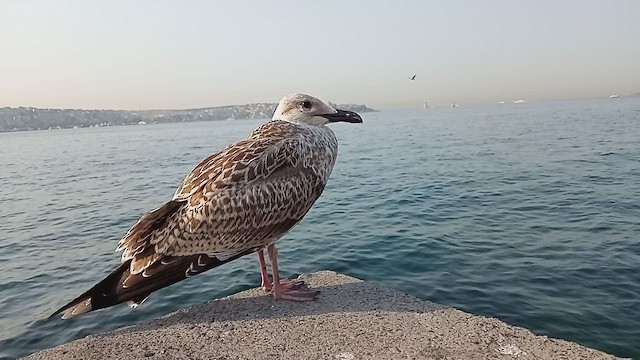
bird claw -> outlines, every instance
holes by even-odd
[[[275,299],[282,299],[296,301],[310,301],[315,300],[320,291],[316,290],[310,290],[307,285],[303,280],[295,279],[281,279],[278,287],[273,283],[263,283],[262,288],[265,292],[273,294]]]
[[[311,301],[315,300],[320,291],[316,290],[306,289],[278,289],[281,291],[274,291],[274,299],[282,299],[294,301]]]
[[[281,281],[280,279],[280,284],[281,288],[294,290],[302,288],[307,288],[307,284],[304,281],[296,279],[282,279]]]
[[[282,279],[279,281],[281,289],[286,290],[295,290],[303,288],[307,288],[306,284],[303,280],[293,279]],[[268,293],[272,292],[273,288],[273,283],[262,283],[262,290]]]

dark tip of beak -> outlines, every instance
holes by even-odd
[[[360,115],[356,113],[351,111],[341,110],[337,109],[337,112],[332,114],[326,114],[321,116],[329,120],[329,122],[341,122],[358,123],[362,123],[363,121]]]

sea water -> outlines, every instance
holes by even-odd
[[[573,341],[618,355],[640,357],[640,120],[640,98],[609,99],[477,106],[363,113],[364,124],[331,124],[340,142],[339,158],[325,192],[300,224],[279,241],[280,267],[284,276],[329,269],[394,288],[416,296],[528,328],[535,333]],[[169,200],[184,176],[203,158],[247,134],[264,119],[25,132],[0,134],[0,357],[15,358],[74,339],[149,320],[178,309],[260,285],[257,257],[253,254],[154,293],[143,305],[133,311],[123,304],[68,320],[46,319],[52,312],[95,284],[115,268],[121,259],[114,251],[118,240],[141,215]]]

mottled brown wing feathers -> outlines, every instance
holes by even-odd
[[[130,229],[120,241],[116,251],[124,250],[122,257],[124,261],[130,259],[136,256],[146,256],[142,253],[149,252],[149,245],[152,234],[157,230],[162,228],[166,223],[170,215],[174,214],[178,209],[182,206],[183,202],[172,200],[160,207],[146,214],[139,220]]]
[[[220,188],[231,186],[241,186],[259,178],[268,176],[275,168],[290,165],[285,162],[287,155],[291,155],[293,141],[280,138],[266,138],[264,139],[246,139],[235,143],[224,150],[207,158],[197,165],[194,169],[185,179],[174,195],[174,200],[182,200],[196,196],[200,193],[210,192]]]
[[[225,149],[206,158],[197,165],[184,180],[182,184],[178,188],[175,193],[173,199],[185,199],[192,195],[196,191],[200,189],[206,182],[216,178],[222,173],[224,163],[241,149],[240,142],[231,145]]]
[[[299,139],[277,137],[271,126],[266,128],[272,136],[265,138],[250,138],[235,143],[200,162],[186,178],[176,192],[172,201],[142,217],[127,233],[120,242],[117,250],[123,250],[122,261],[131,260],[131,271],[138,274],[168,254],[184,256],[204,252],[211,254],[240,251],[253,244],[243,244],[250,239],[255,241],[262,226],[277,226],[281,223],[288,223],[291,216],[296,222],[300,219],[291,211],[278,218],[260,211],[272,211],[279,207],[288,207],[280,197],[271,199],[246,187],[270,177],[270,182],[289,175],[296,184],[279,183],[279,190],[267,183],[260,191],[285,192],[300,197],[311,194],[303,189],[288,191],[287,186],[299,185],[302,179],[294,179],[299,174],[305,175],[305,169],[299,168],[296,153]],[[254,230],[242,225],[241,221],[248,221]]]
[[[282,163],[286,156],[286,152],[292,151],[292,141],[287,139],[295,138],[296,125],[282,121],[272,121],[262,125],[253,131],[248,138],[232,144],[223,150],[208,157],[198,164],[178,188],[174,195],[174,200],[184,199],[193,195],[196,191],[201,190],[205,184],[209,184],[210,189],[220,186],[245,183],[254,179],[260,174],[265,174],[263,162],[267,162],[269,167],[286,164]],[[264,153],[269,149],[273,150],[269,153]]]

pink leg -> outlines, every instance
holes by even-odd
[[[267,271],[265,259],[263,250],[259,250],[258,253],[259,262],[261,270],[261,287],[264,291],[268,293],[272,291],[272,284]],[[299,280],[281,279],[279,284],[286,288],[297,289],[304,285],[303,281]]]
[[[273,287],[272,291],[276,299],[284,299],[296,301],[307,301],[314,300],[319,292],[315,290],[311,290],[306,288],[302,288],[305,284],[299,280],[292,280],[286,279],[280,280],[277,259],[277,250],[274,243],[267,248],[272,267],[273,279]]]
[[[261,286],[264,291],[269,292],[272,290],[272,286],[266,267],[265,259],[263,250],[262,249],[258,251],[258,255],[261,272]]]

